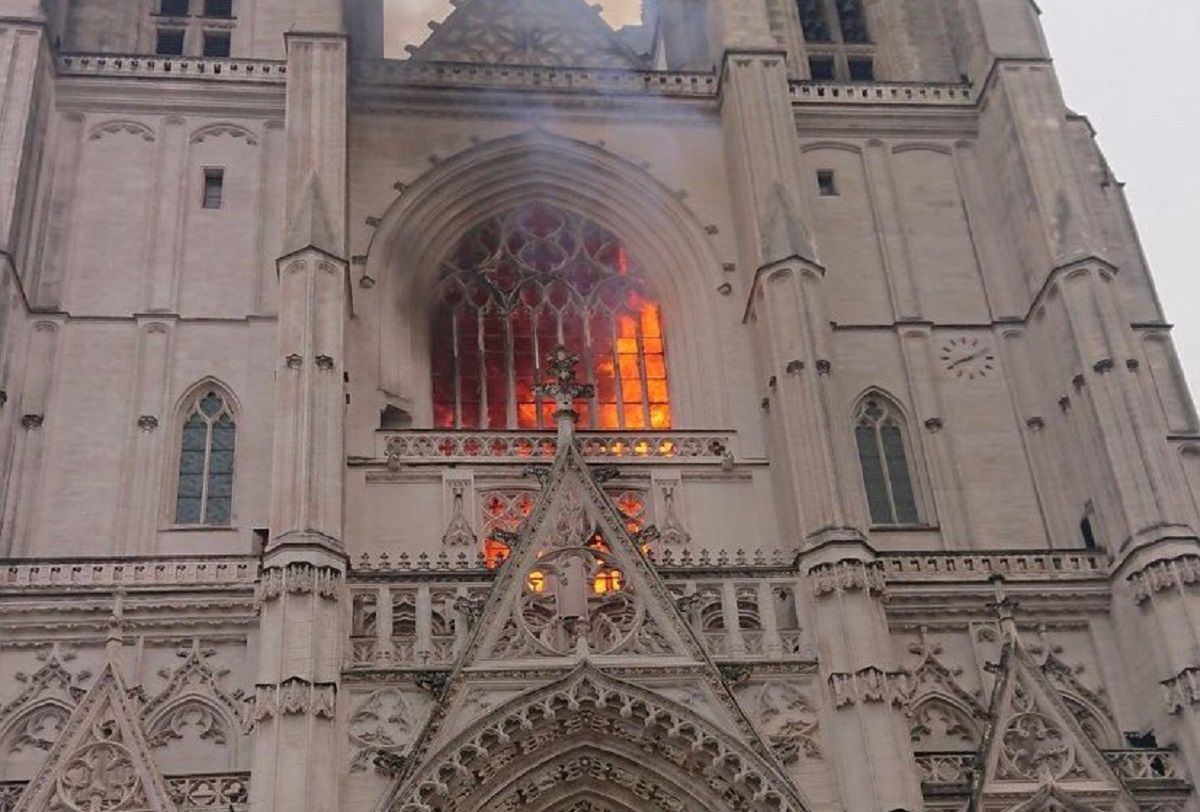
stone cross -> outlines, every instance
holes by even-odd
[[[572,440],[575,424],[579,416],[573,409],[573,403],[576,398],[591,397],[595,391],[594,385],[579,382],[576,378],[576,367],[579,362],[579,357],[569,352],[565,346],[559,345],[547,358],[547,377],[545,381],[536,385],[534,391],[540,396],[553,399],[556,407],[555,416],[560,447]]]

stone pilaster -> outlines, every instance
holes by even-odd
[[[1130,668],[1142,711],[1139,724],[1156,731],[1160,743],[1177,747],[1191,775],[1200,775],[1200,545],[1184,540],[1166,542],[1136,551],[1117,568],[1114,580],[1114,610],[1119,626],[1130,632],[1121,636],[1124,657]]]
[[[832,759],[836,767],[843,809],[859,812],[889,812],[924,808],[904,709],[906,690],[905,674],[896,666],[882,601],[885,588],[883,569],[868,546],[852,543],[834,543],[817,548],[801,557],[800,568],[807,573],[812,605],[815,638],[820,641],[821,674],[826,682],[832,717],[827,728]]]
[[[343,518],[345,402],[345,327],[350,305],[345,239],[347,41],[341,29],[341,4],[330,0],[302,0],[295,4],[293,32],[287,35],[286,194],[286,236],[278,262],[278,329],[270,539],[264,556],[260,598],[260,662],[253,713],[256,733],[252,806],[260,812],[332,812],[340,809],[336,730],[343,634],[340,601],[344,592]]]
[[[798,543],[837,537],[861,538],[861,532],[852,529],[845,494],[846,475],[840,470],[835,444],[838,428],[832,414],[830,329],[821,285],[824,271],[817,258],[801,206],[799,152],[788,89],[787,67],[783,54],[763,45],[765,24],[750,14],[759,4],[739,4],[740,12],[721,5],[726,46],[722,80],[722,121],[726,158],[737,215],[738,256],[741,266],[754,271],[747,314],[755,325],[760,371],[764,385],[764,404],[777,437],[783,476],[776,489],[785,507],[784,523]]]

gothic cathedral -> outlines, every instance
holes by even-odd
[[[615,27],[586,0],[451,0],[406,52],[384,38],[384,0],[0,0],[0,812],[1200,812],[1200,425],[1122,193],[1084,118],[1066,107],[1031,0],[643,0],[639,23]]]

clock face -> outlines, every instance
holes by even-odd
[[[964,337],[948,339],[940,351],[940,357],[946,369],[960,378],[974,379],[984,377],[994,369],[995,356],[989,345],[978,337]]]

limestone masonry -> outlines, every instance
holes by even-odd
[[[384,55],[383,0],[0,0],[0,812],[1079,812],[1200,812],[1200,425],[1122,192],[1083,117],[1066,107],[1031,0],[644,0],[641,24],[613,30],[585,0],[463,0],[400,58]]]

